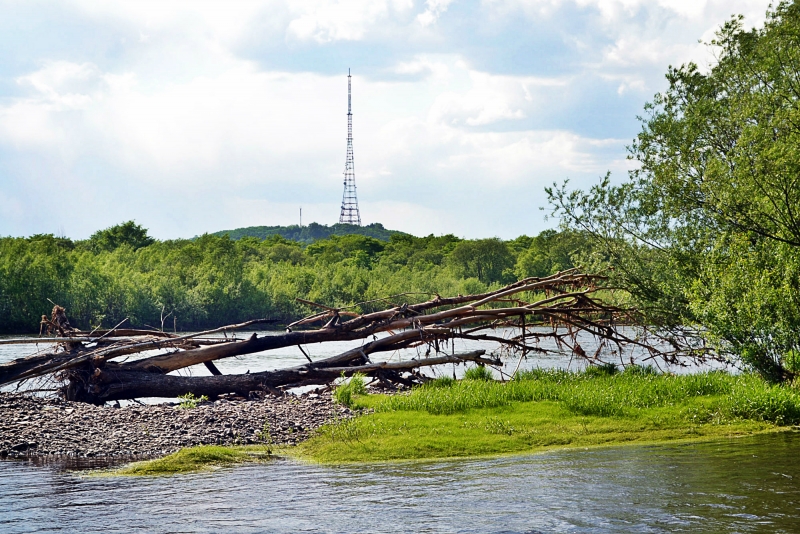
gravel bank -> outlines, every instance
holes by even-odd
[[[155,456],[165,455],[184,447],[202,444],[243,444],[264,443],[268,440],[275,444],[293,444],[307,438],[314,429],[334,419],[353,416],[351,411],[333,403],[329,393],[265,398],[261,400],[220,400],[185,409],[168,405],[129,406],[120,408],[96,406],[53,399],[36,398],[19,394],[0,393],[0,457],[64,456],[68,457]]]

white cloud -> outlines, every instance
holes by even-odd
[[[92,91],[99,78],[99,71],[95,64],[88,63],[78,64],[62,61],[48,63],[43,69],[17,79],[17,83],[24,85],[29,85],[42,94],[57,102],[73,105],[71,101],[76,99],[85,101],[80,97],[86,97],[86,93]]]
[[[466,135],[462,142],[472,148],[450,158],[450,163],[462,170],[473,168],[481,168],[492,173],[493,184],[520,182],[533,174],[540,173],[547,175],[559,174],[566,175],[577,173],[602,173],[609,162],[593,153],[595,148],[616,144],[620,148],[624,143],[620,140],[591,140],[566,131],[527,131],[516,133],[486,133]]]
[[[9,143],[36,144],[45,149],[71,150],[73,159],[94,151],[100,142],[105,157],[122,166],[159,170],[141,178],[181,187],[187,179],[197,184],[197,172],[223,168],[241,160],[263,163],[300,156],[306,152],[335,153],[344,132],[341,106],[343,98],[332,100],[331,95],[344,94],[344,76],[331,77],[304,73],[263,73],[247,61],[232,61],[215,77],[202,76],[153,88],[130,73],[119,75],[100,72],[96,65],[57,63],[20,78],[20,83],[33,87],[36,93],[0,110],[0,130]],[[421,83],[429,88],[427,110],[420,110],[429,140],[433,136],[453,137],[464,127],[483,126],[504,120],[520,120],[542,103],[536,92],[541,87],[564,86],[565,80],[529,77],[498,76],[470,69],[464,64],[420,60],[418,64],[444,74]],[[356,108],[391,108],[394,95],[386,86],[397,88],[405,84],[374,83],[355,77]],[[367,111],[357,116],[356,133],[381,126]],[[235,178],[241,183],[281,180],[255,172]],[[400,141],[385,140],[388,151]],[[436,90],[444,82],[449,90]]]
[[[417,21],[424,27],[430,26],[436,22],[442,14],[446,12],[449,6],[454,0],[426,0],[426,10],[417,16]]]
[[[567,85],[564,79],[492,75],[484,72],[468,70],[470,86],[466,91],[451,91],[440,93],[429,112],[430,121],[440,122],[454,126],[482,126],[505,120],[515,120],[525,118],[529,112],[536,111],[536,106],[543,103],[535,100],[532,92],[541,87],[550,87]]]
[[[211,39],[235,40],[249,24],[253,17],[273,3],[262,0],[237,0],[233,2],[222,2],[214,0],[173,0],[166,2],[157,0],[115,1],[98,2],[94,0],[72,0],[70,4],[102,22],[106,17],[125,21],[141,28],[139,35],[144,41],[148,41],[150,31],[162,31],[168,29],[173,29],[177,26],[200,28],[209,32]]]
[[[598,105],[620,110],[620,103],[642,101],[661,86],[666,65],[706,57],[696,38],[708,35],[733,12],[744,12],[756,24],[766,8],[766,1],[523,0],[491,1],[458,9],[458,24],[487,30],[487,35],[470,35],[471,43],[489,58],[468,57],[474,51],[453,36],[448,0],[413,4],[411,0],[323,0],[215,2],[198,0],[121,2],[78,0],[66,4],[65,12],[78,9],[87,38],[70,40],[68,50],[45,50],[32,59],[2,58],[16,84],[0,98],[0,226],[24,233],[53,231],[62,225],[75,237],[85,237],[95,230],[132,217],[161,237],[177,237],[245,225],[294,223],[302,203],[305,221],[336,222],[345,148],[346,75],[326,75],[339,59],[355,66],[353,83],[356,174],[364,219],[413,232],[506,237],[543,228],[536,205],[541,204],[542,186],[570,176],[576,182],[627,169],[621,131],[588,117],[575,120],[582,99],[599,94]],[[525,32],[556,23],[552,48],[566,59],[553,70],[540,70],[538,61],[514,61],[530,35],[515,34],[518,17],[526,15]],[[252,45],[253,34],[265,34],[269,45]],[[494,57],[506,73],[486,72]],[[507,24],[510,34],[490,33]],[[488,215],[478,222],[469,212]]]
[[[172,83],[153,88],[132,74],[120,75],[99,72],[95,66],[62,63],[51,65],[21,78],[20,83],[32,86],[37,94],[18,100],[11,105],[0,109],[0,131],[7,142],[19,145],[38,145],[44,150],[57,150],[71,153],[71,160],[91,153],[133,169],[152,169],[141,179],[158,181],[162,185],[182,186],[185,181],[198,182],[196,172],[222,168],[243,161],[268,162],[271,156],[294,157],[308,150],[324,151],[323,147],[341,131],[341,125],[336,123],[337,110],[330,106],[328,95],[334,93],[333,80],[310,74],[263,73],[247,62],[235,61],[216,77],[199,76],[181,83]],[[256,171],[236,178],[244,183],[265,178]],[[77,82],[86,84],[80,93],[72,91]]]
[[[300,40],[311,40],[321,43],[343,40],[347,41],[360,40],[378,22],[386,19],[395,11],[405,11],[411,7],[411,3],[402,1],[392,2],[385,0],[345,0],[337,1],[315,0],[295,0],[289,4],[292,19],[287,28],[288,34]]]
[[[441,180],[440,187],[447,183],[469,187],[480,188],[489,179],[492,187],[529,183],[536,177],[547,177],[540,185],[548,185],[548,179],[577,174],[603,174],[608,168],[608,160],[604,152],[610,149],[622,152],[625,142],[617,139],[597,140],[583,137],[567,131],[528,130],[509,132],[479,132],[459,129],[448,125],[410,119],[397,121],[385,126],[367,149],[368,154],[381,147],[380,158],[389,168],[392,176],[403,176],[402,168],[409,158],[418,158],[434,168],[430,174]],[[369,156],[367,162],[371,167],[374,156]],[[381,179],[375,175],[368,183]]]
[[[610,21],[633,17],[642,10],[652,11],[661,10],[672,13],[688,20],[693,19],[707,18],[707,15],[726,17],[733,13],[743,13],[749,17],[762,17],[770,2],[763,2],[743,0],[485,0],[488,5],[497,6],[506,9],[510,7],[519,7],[529,14],[544,15],[552,14],[555,10],[565,8],[572,5],[582,8],[588,8],[596,10],[605,20]]]
[[[746,23],[750,26],[762,25],[769,2],[756,0],[487,0],[487,4],[497,11],[512,13],[518,10],[530,18],[538,21],[554,17],[555,13],[560,11],[572,18],[581,19],[591,18],[596,13],[599,17],[591,22],[597,25],[592,35],[566,35],[565,39],[573,41],[576,46],[586,46],[586,39],[602,37],[612,40],[614,44],[603,49],[603,65],[607,67],[630,67],[657,66],[663,70],[667,64],[678,64],[693,60],[701,64],[712,60],[705,47],[697,43],[698,39],[709,40],[719,26],[735,14],[744,14]]]
[[[450,77],[450,68],[446,61],[438,60],[424,55],[415,57],[412,61],[402,61],[391,68],[391,72],[401,75],[407,75],[416,76],[420,75],[433,76],[443,81]]]

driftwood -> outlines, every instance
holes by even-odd
[[[96,374],[91,386],[98,393],[102,392],[103,399],[110,400],[146,397],[174,397],[190,392],[198,396],[203,395],[214,397],[228,393],[234,393],[244,396],[256,391],[268,391],[288,385],[297,386],[329,383],[342,376],[352,376],[355,372],[393,379],[392,374],[425,366],[472,361],[481,364],[497,365],[501,362],[496,358],[483,358],[484,350],[471,353],[448,355],[438,357],[397,362],[385,362],[348,366],[343,364],[364,361],[360,358],[355,358],[336,366],[319,365],[311,366],[306,365],[272,371],[232,375],[216,375],[204,377],[188,377],[136,371],[126,371],[122,377],[112,371],[106,371]]]
[[[0,365],[0,385],[41,377],[54,377],[64,398],[94,403],[143,397],[173,397],[188,393],[212,397],[228,393],[240,394],[313,384],[326,384],[340,376],[360,372],[389,381],[407,383],[422,380],[417,368],[455,362],[498,365],[497,357],[485,357],[483,351],[464,354],[445,354],[445,346],[457,339],[493,341],[522,358],[531,353],[542,352],[539,341],[548,337],[577,357],[599,361],[600,354],[587,355],[577,341],[576,333],[587,332],[602,340],[601,344],[634,345],[667,359],[675,356],[645,342],[625,336],[616,326],[635,321],[635,312],[608,304],[598,297],[598,291],[610,292],[601,276],[578,273],[575,269],[544,278],[529,278],[489,293],[445,298],[439,296],[424,302],[395,304],[387,301],[385,309],[359,314],[347,309],[301,301],[322,311],[291,323],[281,335],[235,337],[235,331],[269,321],[262,319],[187,335],[115,327],[105,331],[80,332],[70,327],[63,308],[55,306],[51,320],[43,316],[43,325],[56,335],[57,349]],[[299,347],[309,362],[293,368],[251,374],[223,375],[212,362],[225,358],[293,346]],[[369,340],[360,346],[330,358],[313,361],[301,346],[319,342]],[[425,348],[425,357],[399,362],[373,362],[370,358],[378,354],[412,347]],[[213,376],[176,376],[167,373],[203,363]],[[158,351],[155,355],[124,362],[117,359],[149,351]],[[496,328],[512,328],[512,337],[497,335]],[[208,337],[223,332],[227,339]]]

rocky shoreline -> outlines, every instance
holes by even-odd
[[[351,411],[334,403],[329,392],[301,395],[270,396],[255,400],[232,399],[201,403],[195,407],[183,408],[176,405],[134,405],[123,407],[98,406],[19,394],[0,393],[0,458],[63,457],[83,458],[104,457],[153,457],[165,455],[186,447],[203,444],[229,445],[266,443],[279,444],[294,444],[307,438],[313,431],[327,422],[353,416]]]

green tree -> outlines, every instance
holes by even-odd
[[[123,245],[128,245],[135,250],[153,244],[155,240],[147,235],[147,230],[131,221],[117,225],[95,232],[91,237],[89,241],[92,248],[97,251],[111,251]]]
[[[29,238],[0,238],[0,331],[13,332],[29,332],[38,330],[41,314],[49,315],[52,308],[51,301],[65,305],[69,311],[71,304],[68,299],[68,290],[71,273],[74,267],[72,258],[75,245],[69,240],[46,234],[33,236]]]
[[[544,277],[573,267],[587,261],[587,255],[592,254],[591,239],[584,233],[567,230],[560,232],[550,229],[542,232],[534,238],[527,238],[528,246],[520,251],[516,262],[515,271],[518,278],[537,277]],[[516,241],[522,240],[519,237]]]
[[[467,278],[473,277],[485,283],[512,281],[514,276],[511,270],[514,265],[514,257],[506,244],[498,238],[463,241],[457,244],[447,258],[450,264],[460,277]]]
[[[769,378],[779,380],[793,376],[785,361],[800,348],[800,142],[800,6],[793,2],[782,2],[769,10],[764,27],[745,31],[741,16],[724,23],[711,43],[718,62],[706,73],[692,63],[667,70],[668,89],[646,105],[642,129],[630,148],[630,156],[640,164],[624,184],[614,186],[608,177],[588,192],[568,191],[565,186],[548,189],[552,204],[566,226],[589,231],[606,252],[614,271],[656,323],[697,325],[721,351],[729,351]]]

